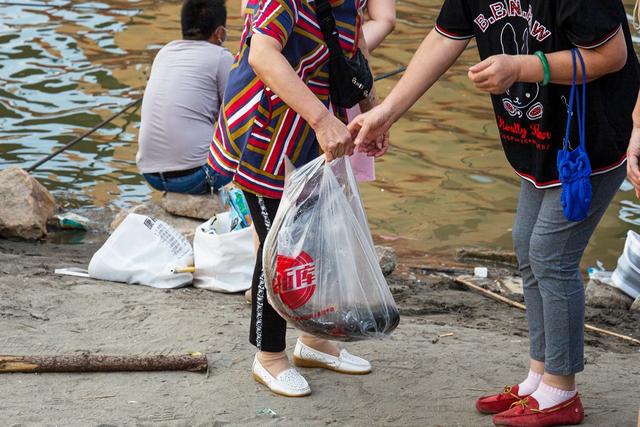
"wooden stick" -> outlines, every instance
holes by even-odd
[[[157,371],[184,370],[194,372],[202,372],[207,370],[207,359],[205,355],[179,355],[169,356],[163,355],[141,356],[112,356],[83,353],[76,355],[58,355],[54,356],[48,355],[0,355],[0,373],[16,372],[31,373],[56,372],[105,372],[128,371]]]
[[[424,275],[429,275],[442,273],[448,275],[474,275],[474,268],[443,267],[433,266],[420,266],[414,266],[410,267],[411,271]]]
[[[479,292],[488,297],[522,310],[526,310],[526,306],[522,304],[483,288],[466,280],[458,278],[451,278],[456,282]],[[618,338],[636,345],[640,345],[640,340],[635,338],[610,331],[587,324],[585,324],[585,330],[601,334]]]
[[[498,294],[491,291],[483,288],[469,281],[455,277],[456,278],[452,278],[454,281],[465,286],[473,289],[495,300],[499,301],[517,308],[522,310],[526,310],[526,306],[524,304],[517,302]]]
[[[508,251],[497,251],[479,248],[459,248],[456,253],[456,257],[459,259],[471,259],[483,261],[487,261],[512,266],[517,266],[517,259],[514,252]]]
[[[589,324],[585,324],[585,329],[589,331],[618,338],[623,340],[628,341],[637,345],[640,345],[640,340],[624,335],[596,327]]]
[[[195,271],[195,266],[187,266],[189,267],[179,268],[173,268],[171,271],[172,274],[189,273],[194,273]]]

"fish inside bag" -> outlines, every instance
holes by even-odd
[[[293,326],[318,337],[343,341],[354,341],[388,336],[398,325],[400,318],[396,305],[379,265],[355,178],[348,157],[342,157],[329,162],[320,157],[287,175],[284,192],[278,211],[266,239],[263,252],[263,265],[268,298],[275,310]]]

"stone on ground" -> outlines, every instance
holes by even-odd
[[[129,213],[134,213],[149,216],[165,222],[171,226],[177,231],[183,235],[192,243],[196,227],[202,223],[203,221],[173,215],[167,212],[158,204],[152,201],[149,201],[129,209],[120,211],[114,220],[111,224],[111,231],[115,230]]]
[[[192,195],[169,192],[165,193],[160,201],[160,206],[169,213],[174,215],[204,220],[208,220],[216,214],[225,210],[217,196],[207,195]]]
[[[499,279],[500,284],[504,289],[505,293],[512,294],[516,294],[523,295],[523,281],[521,277],[511,276],[506,276]]]
[[[640,312],[640,296],[638,296],[635,300],[631,306],[630,310]]]
[[[0,171],[0,236],[7,237],[14,237],[29,240],[43,239],[47,234],[47,220],[55,214],[56,204],[54,199],[44,186],[22,169],[13,167]]]
[[[601,281],[592,279],[587,285],[585,299],[586,305],[597,308],[618,309],[628,310],[631,306],[633,302],[633,299],[617,288],[609,285]]]
[[[385,277],[389,275],[395,270],[397,263],[397,256],[395,251],[392,247],[384,246],[377,246],[376,244],[375,248],[379,263],[383,273]]]
[[[523,281],[521,277],[511,276],[506,276],[502,277],[497,281],[501,289],[501,294],[508,298],[517,302],[524,302]]]

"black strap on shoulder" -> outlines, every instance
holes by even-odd
[[[329,0],[314,0],[315,4],[316,14],[317,19],[324,38],[330,53],[331,57],[342,56],[343,54],[339,41],[339,37],[334,16],[333,17],[332,7]]]

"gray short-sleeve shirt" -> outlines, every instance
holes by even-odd
[[[232,54],[224,48],[205,41],[177,40],[167,44],[158,53],[154,61],[142,102],[141,123],[136,160],[139,170],[143,173],[163,172],[185,170],[204,165],[222,101],[228,75],[234,59]]]

